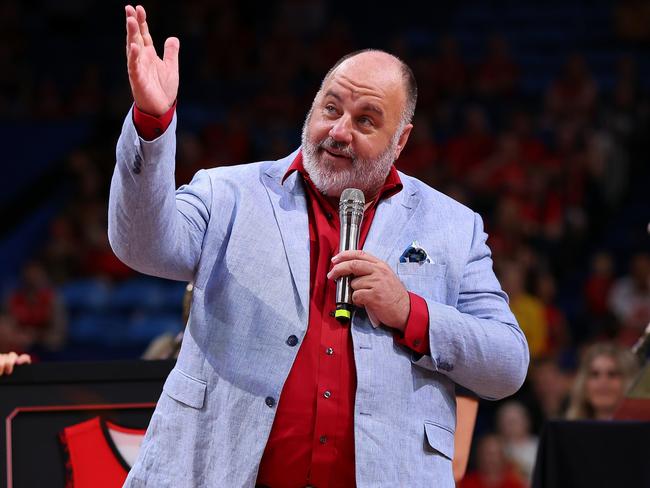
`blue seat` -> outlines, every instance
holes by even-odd
[[[128,327],[128,333],[126,337],[126,341],[131,344],[147,344],[152,340],[158,336],[165,333],[177,334],[182,328],[181,317],[174,314],[154,314],[150,315],[138,315],[133,318]]]
[[[157,310],[165,306],[165,299],[164,286],[158,280],[142,279],[141,278],[130,280],[125,282],[116,287],[110,297],[109,303],[112,310],[124,312],[135,311]]]
[[[105,282],[95,279],[85,279],[71,282],[61,286],[59,290],[65,303],[67,310],[71,313],[99,312],[107,308],[109,300],[110,288]]]
[[[119,326],[113,318],[104,314],[90,313],[84,313],[71,320],[69,326],[69,333],[71,342],[78,343],[107,344],[107,337],[112,336],[111,331],[119,332]]]

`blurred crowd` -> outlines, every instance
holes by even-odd
[[[504,33],[486,32],[481,38],[482,51],[468,53],[457,38],[430,27],[423,42],[421,29],[388,29],[379,36],[367,24],[360,34],[355,23],[362,14],[354,10],[344,18],[336,2],[285,0],[266,4],[195,0],[171,7],[156,1],[145,3],[156,38],[177,34],[181,40],[181,77],[176,184],[186,184],[199,168],[285,156],[298,146],[301,125],[323,74],[342,54],[371,45],[384,48],[405,59],[415,72],[420,94],[411,138],[396,166],[478,211],[484,217],[496,270],[530,346],[532,362],[527,383],[515,399],[480,410],[472,472],[460,486],[525,486],[530,478],[541,424],[547,418],[609,418],[636,369],[627,350],[650,321],[650,255],[645,229],[630,228],[636,221],[630,217],[649,180],[645,160],[650,113],[647,85],[637,58],[627,52],[625,42],[644,43],[648,38],[626,12],[635,2],[623,2],[611,15],[613,39],[621,45],[606,82],[592,72],[587,54],[569,45],[556,55],[560,65],[537,91],[522,87],[531,62],[521,63],[522,54]],[[67,329],[66,306],[59,291],[64,284],[90,277],[112,286],[136,276],[113,255],[106,236],[108,190],[119,126],[131,103],[125,71],[121,11],[98,2],[45,2],[34,14],[17,0],[0,3],[0,122],[87,120],[92,135],[60,163],[69,199],[50,225],[48,238],[7,290],[0,316],[0,351],[31,352],[46,358],[54,350],[65,360]],[[456,15],[452,8],[440,12],[439,24]],[[102,23],[89,21],[105,13]]]

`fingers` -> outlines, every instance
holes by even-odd
[[[171,67],[178,70],[178,56],[180,45],[180,41],[175,37],[170,37],[165,41],[163,57],[163,61]]]
[[[372,288],[375,281],[370,274],[365,276],[357,277],[350,281],[350,286],[353,290],[368,289]]]
[[[136,11],[130,6],[125,6],[126,16],[126,27],[127,37],[126,41],[127,51],[127,56],[129,46],[134,43],[138,45],[144,45],[144,44],[136,16]]]
[[[127,59],[134,53],[131,47],[135,43],[139,48],[153,46],[152,38],[149,32],[148,25],[146,21],[146,12],[144,8],[139,5],[134,8],[130,5],[125,6],[127,36],[126,47]]]
[[[371,304],[373,295],[371,290],[363,289],[361,290],[355,290],[351,296],[353,304],[360,307],[364,307]]]
[[[21,355],[17,357],[16,362],[17,365],[27,364],[31,364],[31,358],[29,354],[21,354]]]
[[[0,376],[4,374],[8,375],[12,373],[14,368],[14,365],[18,356],[15,352],[11,352],[7,354],[0,354]]]
[[[138,64],[138,59],[140,52],[141,47],[136,43],[132,43],[127,46],[127,66],[130,77],[135,77],[137,72]]]
[[[351,250],[347,251],[344,251],[336,255],[332,258],[332,262],[335,264],[342,261],[350,260],[354,259],[367,261],[372,263],[376,263],[381,262],[379,259],[366,252],[362,250]]]
[[[135,10],[140,33],[142,37],[145,46],[149,46],[153,44],[151,36],[149,32],[148,25],[146,21],[146,11],[142,6],[138,5]]]
[[[354,275],[358,277],[370,274],[376,269],[376,264],[368,261],[358,260],[351,260],[349,261],[344,261],[337,264],[331,269],[327,276],[330,279],[335,280],[342,276]]]

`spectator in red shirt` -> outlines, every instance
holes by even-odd
[[[527,166],[536,165],[541,164],[547,156],[548,150],[540,138],[536,136],[534,123],[530,114],[522,110],[517,110],[511,114],[510,123],[510,129],[515,135],[519,142],[521,158]]]
[[[433,186],[437,178],[438,169],[437,160],[439,151],[433,139],[431,126],[426,116],[416,117],[410,138],[409,143],[404,150],[395,164],[398,169],[410,175],[418,178]]]
[[[497,35],[492,35],[488,41],[488,48],[486,56],[483,61],[479,64],[477,71],[477,90],[479,94],[490,97],[511,95],[515,90],[519,77],[519,68],[512,58],[510,54],[508,43],[504,37]]]
[[[584,296],[587,313],[590,319],[602,319],[609,313],[608,299],[611,288],[614,282],[613,263],[611,256],[605,252],[599,252],[592,257],[590,274],[587,279],[584,286]]]
[[[41,345],[50,350],[58,350],[63,347],[66,337],[66,319],[62,302],[57,292],[51,285],[44,269],[40,263],[33,261],[24,266],[21,284],[8,297],[8,311],[16,322],[18,327],[31,336],[35,345]]]
[[[556,287],[556,281],[554,276],[550,272],[546,271],[538,274],[536,278],[536,293],[543,305],[547,323],[548,331],[545,354],[549,356],[556,356],[569,344],[569,333],[566,318],[563,312],[555,303]]]
[[[525,484],[507,460],[502,442],[497,435],[489,434],[481,438],[478,444],[476,454],[476,470],[472,471],[458,484],[458,488],[526,488]]]
[[[466,176],[472,187],[481,193],[486,193],[492,195],[503,192],[510,194],[521,194],[525,191],[526,179],[525,169],[522,163],[519,141],[514,134],[507,132],[500,135],[497,142],[496,149],[492,155],[486,159],[472,172]]]
[[[439,43],[439,53],[433,64],[433,71],[435,78],[436,90],[443,95],[459,96],[465,93],[469,77],[468,69],[461,55],[458,43],[452,36],[443,36]]]
[[[491,155],[495,145],[494,140],[489,131],[487,117],[481,108],[475,106],[467,109],[465,113],[465,128],[461,134],[449,140],[444,148],[443,157],[447,169],[454,180],[463,181],[487,158]]]
[[[552,121],[570,120],[582,123],[588,121],[593,114],[598,96],[598,88],[590,73],[584,57],[578,54],[573,54],[568,58],[562,75],[549,86],[546,96],[546,106],[547,114]]]

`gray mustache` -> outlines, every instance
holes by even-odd
[[[324,149],[333,150],[344,155],[344,156],[352,159],[352,160],[356,159],[356,155],[353,151],[348,144],[335,141],[332,137],[328,137],[320,143],[319,147]]]

